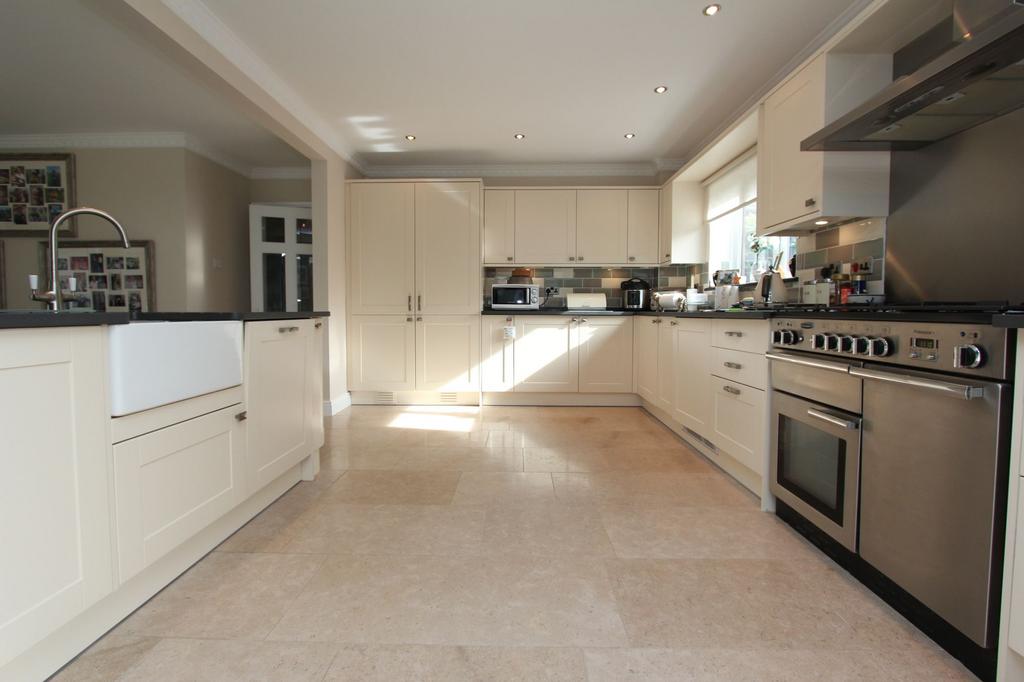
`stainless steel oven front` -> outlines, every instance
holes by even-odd
[[[777,498],[852,552],[856,553],[861,450],[861,417],[853,409],[859,411],[862,383],[848,374],[849,364],[812,359],[780,353],[769,353],[773,378],[771,427],[770,489]]]

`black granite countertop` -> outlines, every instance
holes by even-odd
[[[1000,328],[1017,329],[1024,328],[1024,311],[1009,311],[1004,313],[998,314],[993,316],[992,321],[993,325]]]
[[[69,312],[55,313],[45,310],[0,310],[0,329],[116,325],[126,324],[132,321],[169,321],[173,322],[192,321],[249,321],[306,319],[330,316],[328,311],[298,312],[214,312],[210,313],[166,312],[137,313],[134,316],[127,312]]]
[[[584,315],[595,316],[668,316],[677,318],[765,319],[773,315],[773,311],[757,310],[717,311],[711,310],[688,312],[659,312],[647,310],[600,310],[572,311],[562,308],[542,308],[538,310],[497,310],[486,308],[482,311],[482,315],[502,315],[506,316],[525,315],[551,315],[574,316]]]
[[[126,312],[102,312],[56,313],[46,310],[0,310],[0,329],[19,328],[34,328],[111,325],[126,324],[130,321],[130,314]]]

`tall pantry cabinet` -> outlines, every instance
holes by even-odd
[[[477,181],[422,181],[418,182],[354,181],[348,185],[349,281],[349,390],[391,393],[408,391],[475,392],[479,390],[480,307],[481,303],[481,184]]]

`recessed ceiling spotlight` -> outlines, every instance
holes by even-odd
[[[702,11],[704,15],[709,17],[714,16],[721,10],[721,5],[716,3],[717,4],[711,4],[705,7]]]
[[[819,219],[814,222],[815,225],[820,226],[828,225],[828,220],[823,219]]]
[[[624,135],[625,139],[630,140],[634,138],[636,134],[631,132]]]
[[[414,135],[407,135],[406,134],[405,139],[409,141],[414,141],[416,140],[416,136]]]
[[[668,87],[664,85],[660,85],[654,88],[654,92],[657,94],[662,94],[668,91]]]
[[[514,133],[514,138],[516,141],[520,141],[526,138],[525,134],[521,133],[516,133],[515,135]]]

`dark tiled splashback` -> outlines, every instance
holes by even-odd
[[[884,275],[885,235],[885,223],[881,220],[874,219],[857,221],[818,232],[799,239],[797,246],[797,274],[802,281],[815,278],[815,269],[828,265],[839,266],[846,264],[868,262],[873,266],[868,278],[868,282],[876,282],[880,294]]]
[[[635,277],[645,280],[655,289],[684,288],[699,283],[704,266],[665,266],[661,267],[628,267],[618,268],[596,267],[534,267],[533,282],[543,289],[557,286],[559,294],[549,299],[546,305],[550,307],[561,307],[565,305],[565,294],[570,293],[605,293],[609,308],[622,308],[622,292],[620,285],[624,280]],[[484,305],[490,305],[491,284],[506,282],[512,271],[513,267],[487,267],[484,271]]]

